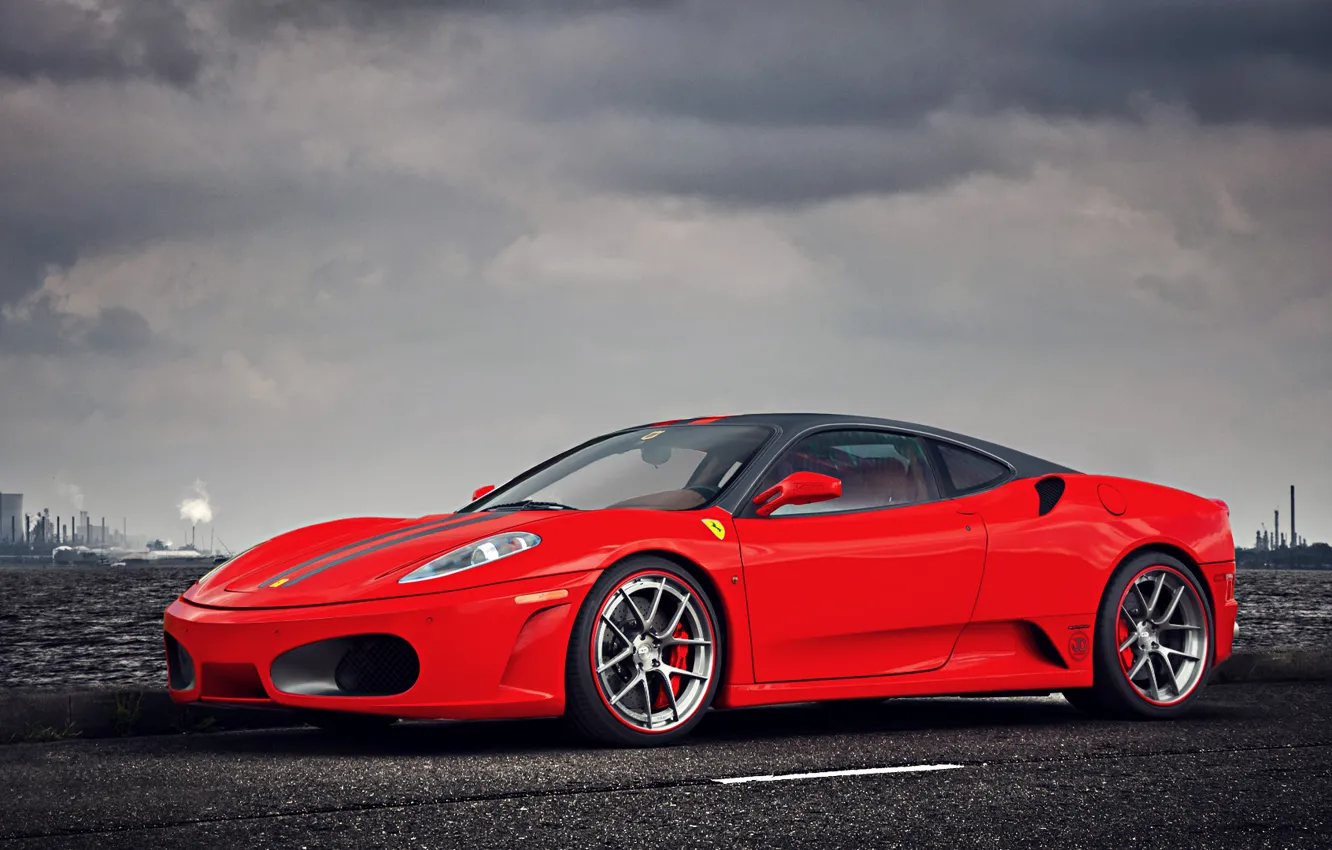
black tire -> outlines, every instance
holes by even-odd
[[[721,623],[710,596],[688,572],[669,560],[656,556],[640,555],[628,558],[604,572],[587,595],[574,623],[566,656],[566,719],[579,737],[603,745],[625,747],[652,747],[674,743],[690,733],[710,707],[722,676],[724,657],[724,636]],[[650,731],[644,726],[632,726],[609,706],[594,670],[593,647],[594,632],[602,610],[619,587],[642,576],[655,576],[669,576],[700,602],[711,629],[711,657],[710,675],[696,703],[685,717],[664,730]],[[654,713],[651,705],[645,697],[648,718]],[[637,663],[633,655],[624,663]],[[660,613],[651,623],[660,623]]]
[[[1093,642],[1093,685],[1089,688],[1064,691],[1063,696],[1076,707],[1092,715],[1132,719],[1174,719],[1189,712],[1206,685],[1214,666],[1215,644],[1215,622],[1211,605],[1205,590],[1189,568],[1177,558],[1159,552],[1147,552],[1128,559],[1113,572],[1104,592],[1096,618]],[[1182,585],[1181,599],[1191,598],[1205,623],[1197,630],[1204,635],[1205,648],[1198,657],[1203,669],[1191,668],[1188,685],[1179,692],[1168,694],[1169,699],[1154,701],[1131,683],[1121,659],[1117,629],[1120,623],[1120,605],[1130,591],[1130,583],[1147,571],[1165,570],[1177,589]],[[1130,647],[1129,652],[1136,659],[1135,649]],[[1163,663],[1149,659],[1148,665]],[[1157,669],[1149,669],[1148,674],[1155,675]]]
[[[330,734],[347,737],[363,737],[379,734],[398,722],[398,718],[384,715],[333,711],[307,711],[301,713],[300,720]]]

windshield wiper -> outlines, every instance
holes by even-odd
[[[539,510],[581,510],[575,507],[554,501],[532,500],[522,500],[488,506],[481,509],[483,511],[490,511],[502,509],[509,509],[524,510],[528,509]]]

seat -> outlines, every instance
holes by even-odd
[[[856,489],[858,493],[857,505],[863,507],[896,504],[913,501],[913,487],[907,467],[901,460],[894,458],[870,458],[862,460],[858,465],[856,478],[857,482]]]

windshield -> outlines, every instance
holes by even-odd
[[[541,471],[510,486],[493,491],[467,509],[482,510],[530,502],[551,503],[545,507],[589,510],[630,507],[669,510],[696,509],[713,500],[737,475],[773,433],[768,427],[709,424],[640,429],[600,440],[573,453]]]

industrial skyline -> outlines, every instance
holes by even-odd
[[[58,546],[82,546],[94,548],[146,549],[155,544],[165,546],[170,534],[128,534],[128,518],[122,518],[120,528],[107,524],[106,516],[101,516],[95,525],[88,510],[80,510],[67,515],[53,514],[47,507],[36,513],[24,513],[24,494],[0,492],[0,554],[24,552],[48,554]],[[1272,531],[1262,523],[1252,536],[1254,552],[1276,552],[1309,547],[1309,539],[1298,532],[1296,521],[1296,486],[1290,484],[1287,531],[1281,531],[1281,508],[1274,509]],[[177,547],[198,549],[197,536],[198,522],[185,525],[185,534]],[[206,548],[200,551],[213,552],[216,539],[211,523]],[[1237,549],[1244,548],[1245,535],[1238,529],[1233,529]],[[249,541],[246,546],[260,541]]]

